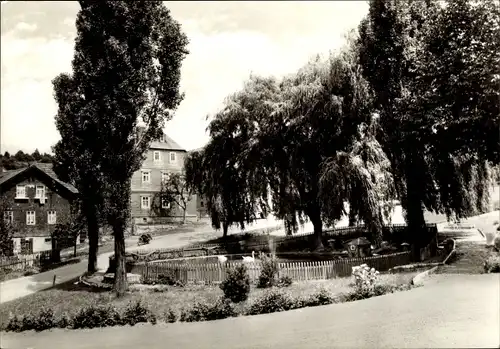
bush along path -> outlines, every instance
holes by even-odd
[[[364,299],[398,291],[408,290],[414,287],[410,284],[394,285],[379,283],[379,272],[369,267],[365,264],[352,269],[352,275],[353,281],[352,288],[349,292],[334,294],[325,289],[321,289],[308,296],[292,296],[285,288],[291,284],[291,279],[278,278],[277,264],[274,258],[267,258],[263,261],[264,265],[257,287],[267,289],[264,293],[250,302],[246,302],[251,291],[250,282],[245,264],[230,271],[227,278],[220,286],[224,295],[218,299],[212,300],[197,301],[178,312],[168,309],[162,314],[157,314],[139,301],[130,303],[121,311],[111,305],[93,305],[79,309],[73,315],[64,314],[56,316],[51,309],[42,309],[36,314],[11,315],[7,324],[2,330],[15,332],[19,332],[31,330],[40,331],[53,328],[62,328],[75,329],[131,325],[139,323],[148,323],[155,324],[159,321],[169,323],[180,321],[185,322],[207,321],[239,316],[264,314],[291,310],[296,309]]]

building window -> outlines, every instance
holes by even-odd
[[[37,185],[36,187],[35,198],[41,199],[39,198],[45,198],[45,186],[41,185]]]
[[[4,211],[4,220],[8,223],[13,223],[13,211]]]
[[[164,183],[168,181],[169,177],[169,173],[164,171],[161,174],[161,179],[162,183]]]
[[[155,162],[160,162],[161,160],[160,151],[154,151],[153,154],[153,158]]]
[[[50,238],[46,238],[45,237],[44,242],[50,243],[52,239]]]
[[[142,173],[142,183],[150,183],[150,171],[148,170],[143,170]]]
[[[148,196],[142,196],[141,199],[141,208],[144,209],[150,209],[150,197]]]
[[[170,157],[169,155],[170,163],[175,163],[176,161],[176,153],[174,152],[170,152]]]
[[[16,188],[16,198],[26,198],[26,186],[22,185],[17,185]]]
[[[170,202],[167,197],[162,197],[161,200],[161,205],[162,209],[169,209],[170,207]]]
[[[26,255],[33,254],[33,239],[31,238],[29,239],[21,239],[20,243],[21,247],[21,253],[22,255]]]
[[[47,220],[49,225],[53,225],[56,224],[57,218],[56,211],[48,211],[48,218]]]
[[[204,207],[204,203],[202,200],[200,203],[200,207]]]
[[[36,220],[35,211],[27,211],[26,214],[26,224],[29,225],[34,225],[36,224]]]

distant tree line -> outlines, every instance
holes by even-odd
[[[7,170],[13,170],[22,168],[27,166],[31,163],[35,162],[46,163],[53,163],[53,155],[46,153],[41,154],[36,148],[33,153],[29,154],[24,152],[20,150],[13,155],[6,151],[3,155],[0,153],[0,165]]]

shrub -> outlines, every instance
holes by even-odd
[[[361,266],[352,267],[352,275],[355,279],[354,288],[355,298],[360,299],[372,297],[375,293],[375,285],[378,279],[379,272],[374,269],[369,267],[365,264],[359,265]]]
[[[68,328],[72,327],[72,321],[71,319],[67,313],[63,313],[61,317],[57,320],[56,327],[61,328]]]
[[[255,300],[249,307],[247,311],[247,315],[254,315],[270,313],[285,311],[297,308],[299,308],[301,304],[296,301],[287,293],[283,293],[278,289],[270,289],[264,293],[261,297]]]
[[[484,265],[484,269],[486,273],[500,273],[500,256],[498,255],[491,255],[485,260]]]
[[[306,298],[301,300],[301,303],[302,307],[311,307],[331,304],[336,302],[336,298],[330,292],[325,289],[320,289],[319,291]]]
[[[177,274],[178,270],[168,270],[163,274],[159,274],[156,281],[153,280],[148,278],[142,277],[141,278],[141,284],[150,285],[156,285],[156,284],[182,287],[186,286],[184,282],[178,279]]]
[[[80,309],[77,314],[73,317],[72,322],[72,328],[75,329],[91,328],[113,326],[120,325],[123,323],[120,315],[116,309],[111,306],[98,306],[92,305],[87,307]]]
[[[193,305],[193,307],[182,311],[180,321],[187,322],[206,321],[222,319],[237,316],[237,313],[229,299],[220,298],[216,302],[212,304],[205,302],[198,302]]]
[[[493,225],[498,225],[499,223],[498,219],[497,221],[496,219],[493,223]]]
[[[23,276],[30,276],[38,274],[40,272],[37,269],[31,268],[23,272]]]
[[[149,322],[156,325],[156,318],[154,314],[146,307],[142,305],[140,301],[133,304],[129,304],[125,310],[122,319],[122,324],[129,324],[133,326],[138,323],[145,323]]]
[[[277,287],[287,287],[291,285],[292,285],[293,281],[292,281],[291,277],[287,276],[282,276],[284,277],[279,278],[277,282]]]
[[[57,323],[54,317],[52,309],[42,309],[39,313],[35,314],[27,314],[19,317],[16,315],[10,315],[8,325],[7,323],[6,329],[7,331],[18,332],[33,330],[37,331],[41,331],[55,327]]]
[[[151,234],[147,233],[143,234],[139,237],[139,243],[142,244],[149,244],[152,239],[152,238]]]
[[[159,274],[158,277],[158,284],[173,286],[177,286],[182,287],[186,285],[180,280],[178,278],[176,274],[180,271],[178,270],[169,270],[164,274]]]
[[[278,274],[279,270],[278,263],[275,257],[270,257],[263,255],[261,259],[261,272],[259,276],[257,287],[260,288],[268,288],[277,285],[278,281]]]
[[[500,252],[500,234],[497,234],[495,238],[494,239],[493,244],[496,250]]]
[[[228,271],[228,274],[225,280],[221,283],[220,287],[223,292],[225,297],[235,303],[239,303],[247,300],[250,292],[250,280],[247,272],[247,268],[243,263],[233,269]]]
[[[171,309],[168,309],[168,310],[164,312],[164,318],[165,322],[170,323],[175,323],[177,320],[177,316],[175,312]]]

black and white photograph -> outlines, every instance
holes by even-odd
[[[500,348],[500,0],[224,1],[1,1],[0,236],[0,349],[165,349],[454,348]]]

